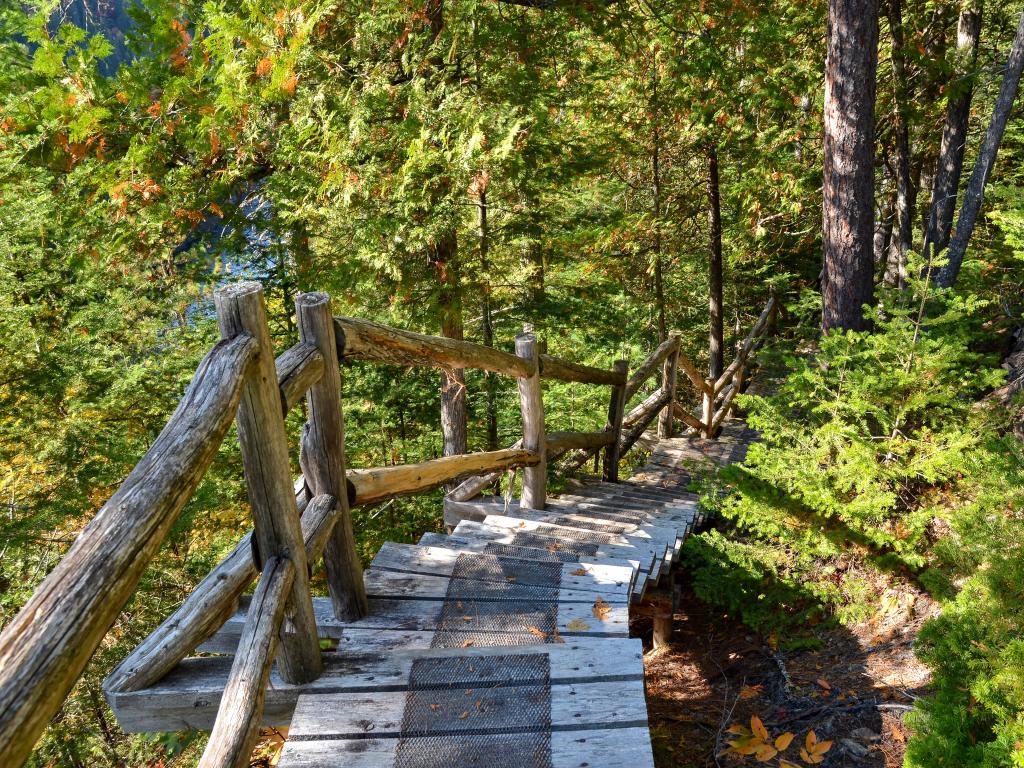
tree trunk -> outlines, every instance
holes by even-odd
[[[926,259],[935,256],[948,247],[964,158],[973,88],[971,73],[976,64],[982,18],[982,0],[965,0],[959,18],[957,38],[957,64],[947,103],[940,152],[925,235],[923,251]]]
[[[445,232],[437,242],[431,246],[431,261],[436,271],[439,287],[439,308],[441,316],[441,335],[447,338],[462,340],[464,336],[457,240],[457,232],[453,229]],[[444,456],[458,455],[467,451],[467,427],[466,396],[464,368],[442,370],[440,391],[441,401],[441,418]]]
[[[874,108],[876,85],[878,30],[878,0],[829,0],[829,8],[824,110],[823,248],[824,256],[822,295],[822,328],[825,333],[833,329],[864,329],[869,325],[862,309],[873,298],[874,142]]]
[[[483,344],[492,348],[494,343],[493,324],[491,314],[491,288],[489,278],[489,232],[486,181],[478,190],[478,242],[481,274],[482,328]],[[487,450],[496,450],[498,446],[496,390],[496,375],[488,370],[485,375]]]
[[[947,264],[939,271],[935,281],[938,286],[944,288],[952,287],[956,282],[965,253],[984,199],[984,189],[994,165],[1002,138],[1018,89],[1024,61],[1024,14],[1022,14],[1011,48],[1006,69],[990,122],[967,188],[956,227],[956,232],[949,247]]]
[[[654,264],[655,302],[656,306],[659,344],[667,339],[667,328],[664,290],[663,259],[663,241],[661,225],[662,184],[660,168],[660,142],[658,88],[659,81],[656,57],[652,66],[652,93],[651,104],[652,126],[652,197],[654,221],[654,250],[653,254]]]
[[[894,192],[891,188],[891,176],[886,172],[882,181],[879,196],[880,200],[875,219],[873,246],[873,257],[876,268],[882,267],[886,264],[892,232],[896,206],[896,200]],[[888,171],[886,166],[882,171]]]
[[[890,243],[890,253],[885,275],[885,283],[901,289],[905,286],[907,255],[912,246],[913,234],[913,202],[917,199],[911,189],[910,150],[908,117],[909,97],[907,86],[905,62],[905,46],[901,0],[889,0],[889,20],[892,39],[892,65],[893,69],[896,124],[895,137],[896,187],[896,229]]]
[[[723,276],[722,253],[722,233],[719,172],[717,150],[712,146],[707,149],[708,169],[708,199],[709,241],[709,377],[716,380],[724,370],[723,349]]]

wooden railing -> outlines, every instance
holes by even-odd
[[[735,361],[717,381],[704,380],[680,352],[678,334],[663,342],[629,377],[626,361],[617,361],[611,370],[585,366],[540,353],[533,333],[517,336],[514,354],[468,342],[418,334],[352,318],[333,317],[327,294],[307,293],[295,300],[300,341],[275,359],[269,337],[262,288],[254,282],[223,287],[215,297],[221,340],[204,358],[179,405],[156,441],[0,636],[0,766],[21,766],[138,584],[143,573],[209,467],[233,419],[237,425],[253,527],[171,615],[112,672],[103,685],[107,694],[140,690],[157,682],[232,616],[246,588],[260,577],[201,767],[246,766],[256,738],[270,669],[276,657],[285,681],[308,682],[321,675],[321,657],[309,586],[309,565],[323,559],[334,614],[347,622],[366,615],[367,602],[349,509],[463,480],[447,498],[470,499],[511,468],[522,469],[521,507],[544,509],[548,463],[566,455],[577,465],[603,452],[603,478],[617,482],[620,459],[659,414],[659,435],[671,436],[674,416],[704,434],[713,435],[743,384],[748,362],[775,315],[774,297],[740,347]],[[357,360],[451,368],[477,368],[517,379],[524,437],[508,449],[446,457],[418,464],[364,469],[346,469],[339,361]],[[541,378],[611,386],[606,425],[600,432],[545,432]],[[301,478],[291,479],[284,417],[304,396],[309,410],[300,445]],[[704,393],[703,422],[681,409],[674,396],[679,369]],[[627,415],[624,406],[660,368],[662,385]]]

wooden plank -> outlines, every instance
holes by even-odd
[[[626,373],[624,369],[615,368],[608,370],[575,363],[546,354],[539,355],[541,375],[543,378],[556,379],[563,381],[591,384],[619,386],[624,387],[626,383]]]
[[[429,532],[421,537],[419,545],[433,548],[454,550],[458,553],[477,552],[490,552],[496,543],[512,549],[515,558],[548,562],[561,551],[561,542],[544,539],[546,546],[535,547],[510,544],[514,535],[501,530],[480,537],[472,533],[447,535]],[[603,585],[619,582],[615,588],[620,590],[625,583],[627,596],[633,594],[640,565],[638,560],[628,560],[605,557],[598,552],[594,555],[583,555],[568,562],[573,576],[593,575]],[[598,589],[603,596],[609,594],[607,585]],[[578,582],[573,588],[584,588]],[[609,575],[608,568],[615,569]],[[581,569],[587,573],[580,573]]]
[[[371,694],[337,693],[307,694],[299,697],[290,725],[288,743],[313,740],[356,739],[368,736],[377,739],[399,739],[402,734],[401,725],[407,697],[405,691],[381,691]],[[588,726],[611,728],[644,727],[647,723],[642,680],[586,682],[550,686],[550,733]],[[467,682],[457,690],[439,690],[434,693],[438,701],[436,735],[455,734],[472,728],[483,733],[500,732],[502,719],[508,718],[511,711],[529,706],[529,701],[516,685],[487,687]],[[536,695],[535,689],[525,695]],[[481,707],[474,706],[479,699]]]
[[[386,542],[372,562],[372,568],[419,574],[451,577],[457,556],[465,550],[465,542],[452,537],[455,549],[416,545],[401,544]],[[625,566],[601,565],[587,562],[582,570],[578,563],[565,563],[561,573],[561,589],[598,593],[610,601],[624,601],[628,594],[628,587],[632,577],[632,568]],[[525,585],[544,584],[540,581],[536,582],[520,579],[519,583]]]
[[[314,345],[299,342],[278,356],[275,362],[275,368],[281,397],[283,414],[287,414],[304,396],[306,392],[313,383],[320,379],[324,371],[324,357]]]
[[[199,764],[199,768],[248,768],[262,719],[264,698],[288,596],[296,572],[291,560],[271,557],[264,566],[260,581],[252,599],[250,617],[245,626],[224,690],[212,732]]]
[[[463,521],[455,528],[455,535],[475,538],[495,543],[514,544],[517,533],[525,533],[542,540],[550,542],[549,547],[555,550],[566,545],[569,540],[550,528],[538,529],[541,524],[528,524],[534,526],[534,530],[526,530],[527,522],[520,528],[517,521],[515,527],[498,526],[488,522]],[[633,595],[641,595],[647,587],[656,558],[656,554],[652,548],[607,544],[598,544],[594,557],[607,560],[634,563],[637,573],[633,587]]]
[[[610,604],[624,604],[628,602],[629,596],[625,589],[614,591],[576,590],[564,586],[558,587],[538,586],[520,583],[501,583],[501,595],[493,594],[482,588],[481,582],[468,579],[460,579],[455,585],[448,575],[429,575],[377,568],[370,568],[364,573],[368,597],[372,598],[441,600],[450,599],[473,599],[481,601],[498,601],[511,600],[532,601],[536,600],[584,603],[592,606],[598,597]]]
[[[325,368],[323,375],[307,391],[307,420],[302,433],[300,463],[307,483],[314,495],[328,495],[337,500],[337,510],[324,553],[327,585],[337,617],[352,620],[366,614],[367,608],[366,596],[363,586],[361,563],[356,548],[349,506],[345,459],[345,430],[340,397],[341,385],[330,299],[326,293],[305,293],[295,299],[299,335],[302,341],[316,347],[323,357]]]
[[[289,726],[298,695],[306,693],[338,693],[371,694],[384,690],[401,690],[407,688],[410,669],[416,659],[441,657],[452,654],[454,649],[407,648],[380,646],[369,641],[390,635],[401,636],[399,632],[364,631],[351,629],[339,643],[344,652],[325,653],[324,674],[316,680],[302,684],[291,684],[282,679],[276,667],[272,672],[266,692],[263,725]],[[116,693],[110,703],[119,723],[126,732],[210,730],[232,665],[232,657],[187,658],[156,684],[141,691]],[[564,643],[528,646],[529,652],[549,655],[552,683],[643,679],[642,646],[638,639],[574,637]],[[474,646],[457,650],[461,656],[482,657],[509,654],[508,647]],[[406,636],[422,638],[428,645],[432,633],[410,632]],[[350,635],[356,637],[355,642],[347,642]]]
[[[355,506],[373,503],[393,497],[420,492],[466,476],[494,470],[525,466],[534,466],[542,461],[542,456],[534,451],[523,449],[504,449],[500,450],[444,457],[416,464],[347,470],[347,478],[355,488]]]
[[[67,553],[0,635],[0,765],[22,766],[50,718],[59,709],[92,654],[135,589],[142,574],[210,465],[233,419],[243,385],[259,350],[256,342],[250,334],[243,334],[218,344],[204,357],[181,401],[161,433],[115,493],[85,527]]]
[[[538,522],[508,515],[490,515],[482,522],[486,525],[519,531],[539,533],[557,537],[561,536],[567,540],[618,546],[626,551],[630,548],[638,552],[652,552],[656,560],[661,556],[658,547],[647,540],[627,535],[575,529],[569,526]]]
[[[398,598],[377,598],[369,600],[370,611],[366,616],[353,622],[336,619],[327,598],[314,598],[313,604],[320,639],[339,640],[349,628],[387,632],[397,631],[434,632],[439,628],[444,604],[442,600]],[[559,602],[554,604],[557,610],[557,632],[566,639],[579,636],[600,637],[628,637],[628,612],[623,602],[608,603],[608,611],[601,618],[594,614],[593,603]],[[240,610],[226,621],[219,631],[199,647],[200,652],[234,654],[245,624],[249,599],[241,600]],[[504,644],[504,637],[518,635],[520,644],[544,641],[542,636],[534,636],[526,627],[530,624],[528,617],[547,612],[553,603],[542,600],[510,601],[503,602],[508,614],[524,617],[524,630],[505,629],[493,635]],[[471,611],[473,600],[467,597],[465,631],[475,634],[477,644],[484,644],[480,637],[492,633],[491,629],[477,624],[477,617]]]
[[[546,496],[547,469],[544,406],[542,393],[540,367],[538,363],[536,375],[525,378],[520,378],[517,383],[520,399],[524,448],[538,454],[540,458],[536,465],[524,470],[523,474],[521,495],[523,503],[532,507],[543,508]],[[539,352],[537,340],[531,332],[517,335],[515,342],[516,354],[528,362],[539,361]]]
[[[536,365],[511,354],[489,347],[465,341],[425,335],[393,328],[365,320],[346,317],[335,317],[335,331],[339,357],[344,360],[359,359],[402,365],[422,365],[446,368],[476,368],[519,378],[532,376],[536,371]]]
[[[654,764],[649,729],[645,727],[584,729],[576,731],[557,731],[551,734],[551,768],[579,768],[584,765],[593,768],[654,768]],[[287,743],[279,768],[336,768],[340,765],[350,768],[394,768],[396,741],[392,739],[363,738],[354,740],[296,741]]]
[[[286,613],[292,630],[281,637],[281,665],[285,678],[298,682],[315,678],[320,673],[320,654],[310,597],[307,561],[295,496],[280,398],[261,284],[247,281],[222,287],[214,293],[218,324],[222,338],[231,338],[243,332],[249,333],[259,345],[257,368],[245,383],[237,412],[236,422],[250,508],[253,516],[257,559],[264,561],[274,556],[291,559],[296,569]]]

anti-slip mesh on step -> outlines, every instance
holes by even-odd
[[[454,768],[458,766],[480,766],[484,768],[551,768],[551,711],[550,664],[547,654],[512,654],[494,657],[470,657],[415,660],[413,664],[396,753],[395,768]],[[506,733],[487,733],[496,729]]]
[[[491,542],[485,545],[484,550],[486,554],[518,558],[536,561],[559,562],[579,562],[579,554],[562,550],[550,551],[546,549],[512,545],[499,544]],[[596,545],[594,548],[596,553]]]

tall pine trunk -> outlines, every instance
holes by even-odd
[[[833,329],[863,329],[869,326],[861,307],[872,302],[873,286],[874,191],[873,184],[874,144],[874,108],[876,85],[878,30],[878,0],[829,0],[824,116],[823,242],[824,260],[822,295],[822,328],[825,333]]]
[[[481,289],[483,344],[493,348],[494,340],[491,300],[491,288],[489,276],[489,232],[486,181],[478,189],[478,243],[481,277]],[[496,387],[496,374],[488,371],[485,375],[487,449],[495,451],[498,447]]]
[[[890,243],[890,253],[885,274],[885,283],[902,289],[905,284],[907,255],[912,246],[913,234],[913,204],[917,197],[911,187],[909,124],[908,118],[909,98],[905,62],[905,46],[901,0],[889,0],[889,22],[892,39],[892,63],[894,78],[894,89],[896,124],[895,136],[896,194],[896,228]]]
[[[717,150],[712,146],[707,150],[708,170],[708,210],[709,232],[709,378],[716,379],[721,375],[724,369],[723,291],[722,234],[719,168]]]
[[[926,260],[945,250],[949,243],[964,158],[973,88],[971,73],[976,64],[982,18],[982,0],[965,0],[959,17],[956,50],[957,64],[946,108],[940,151],[925,234],[923,250]]]
[[[984,189],[993,168],[1010,113],[1017,94],[1024,62],[1024,15],[1022,13],[1011,48],[1008,61],[990,123],[985,136],[964,197],[954,236],[948,250],[948,262],[938,273],[935,281],[938,286],[944,288],[952,287],[956,282],[965,253],[984,199]]]
[[[439,287],[438,305],[441,317],[441,335],[447,338],[460,340],[464,338],[460,273],[458,259],[457,232],[450,228],[430,248],[431,261],[435,269]],[[443,455],[448,456],[467,453],[467,418],[464,368],[442,370],[440,388]]]

